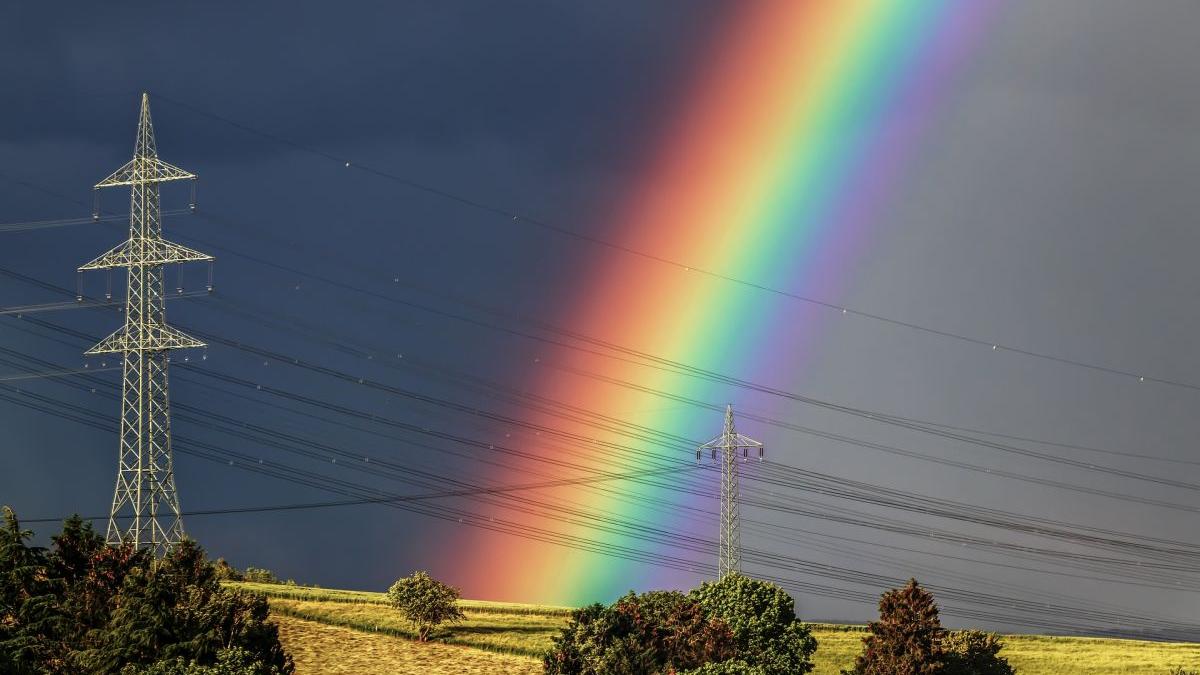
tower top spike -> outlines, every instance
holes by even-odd
[[[156,143],[150,109],[148,91],[142,94],[133,159],[95,185],[95,189],[182,180],[195,180],[196,176],[190,172],[158,159]],[[98,217],[98,201],[96,207],[96,217]]]
[[[148,92],[144,91],[142,94],[134,156],[138,157],[157,158],[156,146],[151,116]]]

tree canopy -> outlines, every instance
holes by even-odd
[[[279,643],[276,625],[267,621],[268,603],[263,596],[222,587],[201,546],[186,540],[173,547],[165,557],[156,561],[148,551],[106,544],[90,524],[77,517],[68,519],[48,550],[27,544],[32,533],[21,528],[15,514],[5,506],[0,534],[0,673],[118,673],[169,672],[172,667],[189,674],[234,673],[241,675],[286,675],[293,671],[292,661]]]
[[[730,675],[789,675],[809,672],[816,643],[805,626],[795,617],[793,599],[778,586],[739,575],[730,575],[719,581],[705,584],[687,594],[674,591],[653,591],[641,594],[631,592],[608,607],[597,604],[577,610],[543,660],[547,675],[637,674]]]
[[[463,620],[464,615],[458,605],[460,594],[457,589],[433,578],[425,571],[417,571],[411,575],[398,580],[388,589],[387,596],[392,605],[397,608],[405,618],[417,627],[418,641],[426,641],[434,630],[444,623]]]

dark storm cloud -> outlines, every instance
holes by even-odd
[[[667,73],[681,72],[690,41],[717,15],[711,2],[639,6],[604,3],[360,3],[335,12],[322,3],[276,2],[227,5],[119,5],[67,11],[45,3],[11,3],[0,31],[11,57],[0,64],[0,75],[13,95],[0,115],[0,138],[15,141],[114,138],[114,110],[129,108],[132,94],[143,87],[202,104],[281,135],[327,146],[390,139],[425,148],[502,141],[536,149],[555,162],[602,161],[630,144],[613,142],[623,133],[636,134],[644,125],[647,109]],[[196,144],[214,153],[237,154],[221,132]],[[579,132],[597,128],[612,129],[613,138]],[[259,144],[249,143],[241,151],[261,152]]]

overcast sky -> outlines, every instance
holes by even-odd
[[[362,270],[382,270],[474,300],[539,315],[571,303],[571,271],[596,253],[580,241],[507,225],[493,216],[359,173],[195,112],[192,105],[267,133],[601,237],[616,231],[606,208],[630,190],[651,131],[663,123],[662,92],[693,71],[727,13],[717,2],[423,3],[308,3],[60,8],[40,3],[8,3],[0,12],[0,224],[87,215],[91,185],[129,158],[139,91],[152,91],[159,150],[164,159],[198,173],[204,218],[179,216],[166,229],[193,246],[246,252],[260,261],[216,251],[218,296],[317,324],[333,335],[402,343],[405,350],[496,380],[513,381],[532,346],[422,312],[376,303],[262,263],[270,262],[374,289]],[[938,117],[832,302],[998,343],[1185,383],[1200,383],[1196,214],[1200,207],[1200,5],[1187,1],[1028,0],[996,10],[938,105]],[[1197,460],[1200,392],[1033,359],[862,320],[840,321],[812,307],[794,304],[795,322],[824,322],[800,390],[825,399],[960,426],[1179,460]],[[378,589],[412,568],[430,567],[465,536],[463,526],[377,506],[195,519],[186,528],[216,555],[324,586]],[[790,462],[874,484],[1079,524],[1195,543],[1195,513],[1070,492],[746,428],[796,450]],[[112,497],[116,436],[0,401],[0,499],[27,518],[105,513]],[[1080,598],[1103,596],[1142,615],[1180,620],[1194,615],[1197,596],[889,551],[912,569],[797,545],[783,550],[800,558],[969,588],[957,575],[976,574],[1020,585],[1020,598],[1051,590]],[[752,398],[747,408],[838,433],[1102,490],[1197,506],[1197,492],[1005,455]],[[439,395],[462,395],[443,381],[373,369],[354,356],[215,309],[202,297],[170,303],[170,320]],[[73,288],[75,267],[116,243],[123,226],[89,225],[0,233],[0,267]],[[324,500],[328,493],[181,455],[177,480],[185,510]],[[214,346],[205,364],[312,395],[334,393],[341,404],[428,422],[432,417]],[[346,443],[346,430],[302,421],[207,389],[201,376],[186,375],[172,381],[173,401]],[[85,363],[69,338],[0,316],[0,345],[71,369]],[[1039,451],[1185,482],[1200,482],[1200,467],[1037,445]],[[796,592],[804,618],[867,620],[874,607]],[[97,336],[116,328],[115,314],[68,310],[37,316]],[[116,414],[115,402],[35,380],[5,383]],[[922,550],[930,543],[822,522],[811,525],[823,533]],[[60,301],[45,289],[0,277],[0,306]],[[180,420],[176,432],[222,444],[230,439]],[[415,290],[396,297],[460,311]],[[1054,567],[972,551],[968,555],[1008,564]],[[434,459],[413,449],[404,460],[434,471]],[[355,435],[352,442],[375,451],[387,442]],[[187,195],[167,190],[166,208],[182,206]],[[116,211],[124,198],[113,192],[104,205]],[[400,538],[439,546],[386,544]],[[199,270],[184,285],[202,285]]]

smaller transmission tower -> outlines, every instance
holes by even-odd
[[[147,93],[142,95],[133,159],[96,185],[95,189],[128,187],[131,191],[129,236],[124,242],[81,267],[79,271],[121,268],[129,270],[124,325],[85,353],[89,355],[120,354],[123,360],[122,396],[119,445],[119,463],[106,540],[113,544],[129,543],[138,548],[150,548],[159,556],[184,537],[173,468],[168,391],[169,350],[205,346],[202,342],[170,326],[165,321],[164,267],[169,264],[213,260],[211,256],[163,239],[160,205],[160,183],[181,180],[195,181],[195,175],[158,159]]]
[[[697,463],[701,460],[702,451],[709,450],[713,461],[717,459],[719,451],[722,469],[721,480],[720,534],[719,551],[719,577],[723,578],[729,574],[740,572],[741,553],[739,525],[739,505],[738,450],[742,451],[742,461],[748,460],[750,449],[757,449],[758,459],[763,460],[764,444],[739,433],[735,429],[732,405],[727,405],[722,434],[697,449]]]

